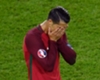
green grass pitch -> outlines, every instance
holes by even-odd
[[[66,63],[61,56],[60,63],[60,68],[62,79],[63,80],[100,80],[100,0],[0,0],[0,80],[28,80],[27,77],[27,70],[23,55],[22,48],[23,39],[27,31],[32,28],[32,27],[37,25],[46,19],[48,14],[49,10],[56,6],[60,5],[66,8],[69,12],[71,16],[71,20],[69,24],[69,26],[66,32],[66,33],[68,36],[68,40],[73,47],[77,53],[77,60],[75,65],[71,66]]]

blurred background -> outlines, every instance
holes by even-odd
[[[75,65],[71,66],[62,59],[62,57],[61,56],[60,63],[60,68],[62,79],[63,80],[100,80],[100,53],[99,55],[100,49],[100,24],[100,0],[0,0],[0,80],[28,80],[27,69],[24,59],[22,48],[23,40],[24,37],[27,32],[27,31],[36,26],[42,22],[46,19],[47,19],[48,14],[51,9],[57,6],[62,6],[67,9],[70,14],[71,18],[68,29],[66,31],[69,43],[72,45],[77,54],[77,60]]]

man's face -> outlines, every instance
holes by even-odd
[[[68,23],[63,22],[65,21],[61,21],[57,24],[55,24],[53,23],[50,27],[51,31],[53,31],[57,29],[58,28],[60,28],[67,29],[68,25]]]

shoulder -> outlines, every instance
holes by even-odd
[[[36,27],[28,31],[25,37],[25,43],[32,43],[39,42],[41,39],[41,34],[39,32],[38,28]]]
[[[26,36],[25,36],[26,38],[28,37],[28,38],[31,38],[31,37],[37,37],[42,34],[39,33],[38,26],[31,29],[26,33]],[[37,36],[38,35],[38,36]]]
[[[37,31],[37,27],[35,27],[31,29],[26,33],[26,36],[30,35],[34,35]]]

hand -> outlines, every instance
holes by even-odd
[[[48,33],[50,40],[52,40],[56,42],[57,40],[61,38],[65,31],[65,28],[58,27],[57,29],[51,32],[49,27]]]

